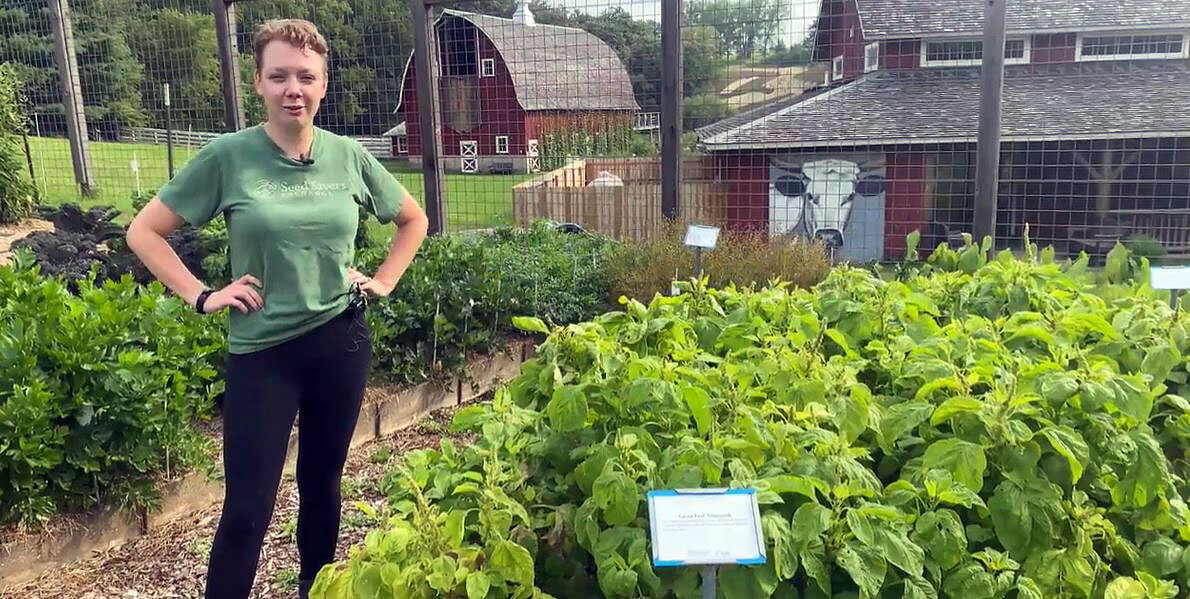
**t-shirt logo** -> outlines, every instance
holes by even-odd
[[[290,183],[264,178],[260,178],[256,183],[255,188],[256,194],[272,197],[315,196],[325,196],[337,192],[349,190],[348,184],[343,182],[328,183],[304,181],[297,183]]]

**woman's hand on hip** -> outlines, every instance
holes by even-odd
[[[211,294],[207,299],[203,306],[204,313],[212,313],[227,307],[235,308],[246,314],[262,309],[264,302],[257,289],[263,286],[261,282],[251,275],[244,275],[220,290]]]
[[[348,275],[351,281],[359,286],[361,290],[375,297],[383,297],[389,295],[395,287],[396,282],[387,282],[379,279],[368,277],[353,268],[349,268]]]

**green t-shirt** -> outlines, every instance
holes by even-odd
[[[404,199],[404,189],[388,171],[356,141],[316,128],[309,165],[290,158],[269,138],[261,125],[222,135],[205,145],[158,193],[162,201],[190,224],[198,227],[222,213],[228,226],[231,273],[236,278],[249,273],[261,281],[264,309],[246,314],[230,308],[229,352],[248,353],[274,346],[327,322],[342,311],[350,300],[350,282],[346,272],[353,263],[360,205],[384,224],[393,221]]]

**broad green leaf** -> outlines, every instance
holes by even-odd
[[[1072,376],[1066,373],[1055,373],[1044,378],[1041,385],[1041,394],[1043,398],[1052,403],[1063,403],[1079,391],[1079,382]]]
[[[997,586],[994,577],[983,569],[979,563],[972,561],[968,561],[946,576],[943,582],[943,589],[948,599],[993,599],[997,597]]]
[[[792,519],[791,534],[799,550],[806,547],[809,543],[830,528],[831,510],[813,502],[808,502],[801,505],[796,511]]]
[[[776,575],[779,580],[791,579],[798,571],[799,562],[790,529],[790,521],[777,512],[767,512],[762,517],[762,524],[765,537],[773,542],[773,554],[772,558]]]
[[[552,427],[560,432],[572,432],[582,429],[587,417],[588,403],[582,388],[577,386],[564,386],[555,388],[552,399],[545,408]]]
[[[529,332],[536,332],[546,334],[550,333],[548,328],[540,318],[535,317],[513,316],[510,320],[516,328]]]
[[[963,397],[956,397],[946,401],[935,410],[931,418],[931,426],[937,426],[945,422],[956,415],[965,413],[978,414],[983,407],[983,403],[975,399]]]
[[[935,512],[925,512],[916,520],[913,538],[942,569],[949,570],[958,564],[966,553],[967,547],[967,540],[962,523],[956,513],[948,509],[941,509]]]
[[[1162,537],[1148,543],[1144,547],[1142,551],[1142,559],[1144,570],[1159,578],[1170,578],[1182,568],[1182,562],[1183,548],[1170,539]]]
[[[817,485],[811,479],[802,476],[784,475],[778,475],[764,480],[769,484],[769,491],[780,494],[793,493],[801,495],[812,500],[817,499],[815,489],[823,486]]]
[[[887,573],[887,563],[877,550],[856,542],[848,542],[839,552],[836,558],[837,564],[847,572],[859,587],[861,599],[875,599],[879,594]]]
[[[446,538],[450,547],[455,548],[461,548],[465,530],[465,520],[470,510],[454,509],[447,514],[446,525]]]
[[[593,497],[603,512],[605,521],[611,526],[621,526],[630,524],[635,520],[640,502],[640,494],[635,483],[624,474],[612,469],[608,469],[596,480]]]
[[[1144,586],[1138,581],[1130,577],[1120,577],[1111,581],[1107,586],[1104,592],[1104,599],[1148,599],[1148,594]]]
[[[849,394],[838,397],[834,403],[835,421],[839,432],[847,443],[853,443],[863,432],[867,428],[871,393],[866,386],[857,384],[852,386]]]
[[[692,386],[684,386],[681,391],[682,397],[690,411],[695,422],[700,435],[706,435],[709,431],[713,420],[713,416],[710,407],[710,397],[704,389]]]
[[[935,588],[926,579],[919,577],[904,578],[904,587],[902,599],[938,599],[938,594]]]
[[[534,567],[533,558],[525,548],[511,541],[505,540],[497,541],[490,557],[491,569],[504,580],[515,582],[524,585],[532,585],[534,578]]]
[[[469,573],[466,580],[466,590],[468,599],[486,599],[491,586],[488,576],[483,572],[478,571]]]
[[[907,433],[915,429],[922,423],[929,419],[934,407],[931,403],[924,401],[910,401],[897,404],[886,410],[880,424],[880,446],[886,453],[892,453],[894,443]]]
[[[998,485],[992,497],[987,503],[997,537],[1014,559],[1022,561],[1053,546],[1055,526],[1064,518],[1064,511],[1060,503],[1061,495],[1054,485],[1042,479],[1034,479],[1030,485],[1023,486],[1012,480],[1006,480]]]
[[[724,599],[746,599],[757,598],[764,599],[772,596],[777,587],[778,578],[774,571],[773,561],[769,561],[764,564],[756,566],[727,566],[719,568],[719,581]]]
[[[948,390],[956,392],[961,392],[964,388],[957,378],[951,377],[940,378],[929,381],[919,388],[915,395],[914,400],[919,401],[927,399],[936,392],[943,390]]]
[[[1052,447],[1069,462],[1072,478],[1071,484],[1077,483],[1081,479],[1085,464],[1090,460],[1090,451],[1085,441],[1078,432],[1068,426],[1057,426],[1044,429],[1042,433],[1049,441]]]
[[[1135,449],[1132,461],[1128,464],[1125,475],[1112,489],[1112,500],[1118,506],[1143,508],[1160,495],[1169,479],[1168,463],[1152,434],[1145,429],[1137,429],[1127,433]]]
[[[922,465],[923,469],[927,470],[939,468],[950,472],[956,482],[963,484],[977,493],[982,490],[984,473],[986,469],[986,458],[983,448],[972,443],[958,439],[951,438],[937,441],[931,444],[927,449],[924,455]]]

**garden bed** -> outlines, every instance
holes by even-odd
[[[0,598],[43,599],[69,597],[76,599],[143,598],[201,598],[210,548],[222,505],[220,500],[163,525],[116,548],[98,552],[84,560],[47,571],[35,579],[0,590]],[[343,515],[337,559],[345,559],[350,547],[360,544],[372,522],[358,506],[358,501],[378,508],[386,499],[380,488],[391,462],[407,451],[436,446],[445,435],[446,426],[458,407],[446,407],[431,413],[416,424],[394,434],[366,442],[353,449],[348,457],[343,480]],[[251,597],[255,599],[296,596],[296,578],[298,563],[295,538],[297,503],[296,483],[290,473],[283,477],[274,512],[261,554],[259,570]]]
[[[56,516],[45,530],[34,533],[20,532],[14,525],[0,530],[0,578],[8,588],[21,584],[52,570],[66,568],[72,563],[89,558],[94,554],[108,554],[126,544],[147,542],[177,528],[178,523],[192,522],[197,514],[204,514],[222,501],[223,488],[217,477],[201,471],[160,484],[162,499],[159,510],[138,509],[131,513],[107,507],[84,514],[70,513]],[[516,375],[520,365],[534,350],[530,342],[519,340],[492,354],[471,357],[466,366],[468,382],[456,380],[446,384],[433,382],[405,388],[389,385],[377,385],[368,388],[351,446],[356,448],[410,427],[433,411],[472,401],[487,393],[502,381]],[[292,475],[296,460],[297,432],[296,427],[290,439],[285,473],[288,478]],[[216,420],[206,433],[217,445],[220,431]]]

